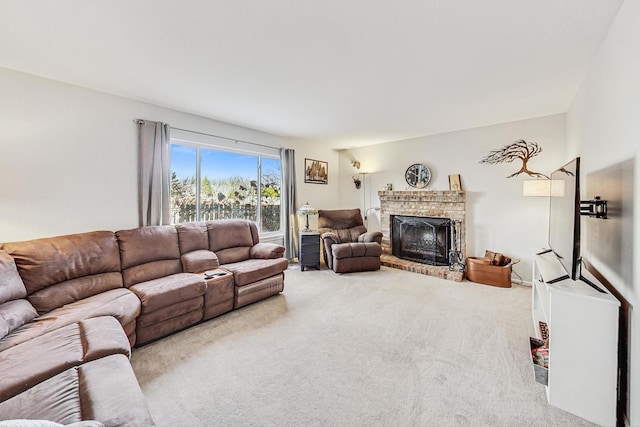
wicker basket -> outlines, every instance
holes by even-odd
[[[466,262],[466,278],[471,281],[478,283],[505,288],[511,287],[511,282],[512,264],[510,263],[504,266],[491,265],[489,259],[476,257],[467,257]]]

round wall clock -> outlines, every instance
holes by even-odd
[[[405,175],[405,179],[408,184],[413,187],[418,188],[425,188],[429,182],[431,178],[431,171],[426,165],[422,164],[413,164],[406,170]]]

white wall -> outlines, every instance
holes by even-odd
[[[468,198],[468,244],[470,255],[480,255],[487,249],[493,249],[524,260],[516,269],[527,281],[530,275],[529,247],[545,244],[546,202],[542,199],[524,199],[521,195],[521,178],[504,178],[520,166],[516,164],[487,166],[477,163],[487,152],[520,138],[538,141],[546,150],[531,162],[531,169],[547,172],[564,160],[564,119],[563,115],[481,128],[339,152],[318,142],[296,141],[132,100],[7,70],[0,69],[0,180],[0,241],[21,240],[100,229],[118,230],[137,226],[137,128],[132,119],[139,118],[168,122],[171,126],[251,141],[271,146],[295,148],[299,205],[307,201],[317,208],[332,209],[365,205],[363,198],[366,192],[366,207],[378,206],[377,190],[390,181],[397,188],[405,188],[404,172],[411,163],[422,162],[429,166],[434,174],[430,188],[448,189],[448,173],[460,173]],[[304,184],[304,158],[327,161],[329,165],[329,184]],[[355,190],[351,177],[357,171],[349,164],[353,153],[362,164],[361,172],[369,172],[361,190]],[[377,214],[369,216],[369,225],[376,230]],[[317,217],[310,217],[310,226],[316,228]]]
[[[612,239],[616,239],[624,246],[623,251],[633,251],[633,255],[619,267],[623,270],[633,272],[630,280],[618,271],[611,271],[605,261],[598,256],[596,248],[585,248],[584,254],[624,296],[636,309],[631,313],[630,374],[630,425],[640,425],[640,316],[638,312],[640,305],[640,286],[638,276],[640,245],[640,229],[639,225],[640,211],[640,175],[638,171],[640,148],[640,28],[640,0],[626,0],[622,6],[567,115],[567,132],[569,148],[572,153],[582,157],[582,177],[588,179],[589,174],[631,161],[635,166],[635,173],[630,173],[629,180],[632,187],[632,200],[627,200],[632,209],[623,211],[622,216],[630,214],[630,226],[623,226],[622,235],[608,235]],[[587,223],[587,233],[593,224]],[[627,233],[633,236],[629,240]]]
[[[21,240],[100,229],[116,230],[138,226],[137,201],[137,127],[132,120],[138,118],[167,122],[174,127],[221,135],[277,147],[285,146],[295,148],[300,144],[268,134],[199,117],[156,106],[3,69],[0,69],[0,199],[0,241]],[[296,158],[297,167],[302,171],[304,152]]]
[[[301,205],[307,202],[317,209],[340,209],[339,199],[340,177],[341,170],[339,160],[339,152],[324,145],[320,142],[316,141],[298,141],[296,148],[296,165],[298,200],[298,204]],[[305,170],[304,165],[305,158],[327,162],[328,166],[328,183],[324,184],[304,183],[304,176]],[[309,216],[310,229],[317,230],[317,216]],[[304,223],[305,219],[301,216],[300,221],[300,228],[304,228]]]
[[[409,189],[404,179],[405,170],[413,163],[425,163],[433,173],[428,188],[435,190],[449,190],[448,174],[460,174],[467,199],[467,256],[483,256],[485,250],[497,251],[523,261],[513,269],[528,282],[531,277],[531,248],[545,246],[547,241],[548,203],[547,198],[526,198],[522,196],[522,180],[531,179],[528,175],[506,178],[519,169],[522,162],[488,165],[479,163],[489,152],[520,139],[538,142],[543,148],[543,152],[531,160],[528,166],[530,170],[546,174],[567,162],[565,138],[565,115],[555,115],[545,117],[478,128],[341,151],[341,168],[344,172],[341,177],[340,202],[342,207],[365,207],[379,206],[378,192],[388,183],[392,183],[395,190]],[[349,164],[353,158],[361,162],[360,172],[369,172],[366,176],[366,189],[356,190],[351,177],[358,171]],[[368,228],[379,229],[379,213],[370,211]]]

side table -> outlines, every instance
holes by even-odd
[[[320,270],[320,233],[317,231],[301,231],[299,234],[299,263],[302,272],[306,267],[313,266]]]

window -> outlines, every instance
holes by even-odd
[[[261,234],[280,233],[282,229],[281,201],[282,171],[280,159],[275,152],[269,153],[259,153],[229,149],[225,147],[212,147],[208,144],[172,138],[170,155],[171,173],[171,215],[173,224],[192,221],[202,221],[218,219],[247,219],[257,222]]]

